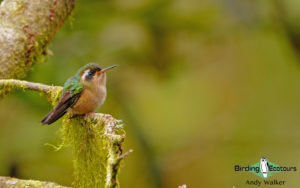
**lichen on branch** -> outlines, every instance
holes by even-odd
[[[27,72],[31,69],[33,64],[42,59],[48,52],[47,46],[54,36],[56,32],[71,13],[74,7],[75,0],[3,0],[0,5],[0,78],[17,78],[19,79],[25,77]]]
[[[8,177],[4,177],[0,176],[0,187],[3,188],[28,188],[26,187],[35,188],[42,188],[40,187],[47,188],[67,188],[69,187],[62,186],[52,182],[48,182],[35,180],[26,180],[14,178]]]

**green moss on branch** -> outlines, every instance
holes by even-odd
[[[72,118],[70,114],[67,114],[63,119],[63,125],[61,129],[63,144],[71,146],[74,152],[74,179],[75,177],[74,187],[104,187],[102,188],[118,187],[118,183],[115,176],[116,171],[115,166],[119,161],[122,152],[121,145],[125,137],[125,133],[122,127],[119,126],[121,122],[108,115],[97,113],[90,115],[86,122],[82,116]]]

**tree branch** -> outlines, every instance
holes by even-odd
[[[43,56],[47,55],[47,47],[57,31],[73,10],[75,0],[3,0],[0,5],[0,78],[22,78],[26,76],[26,74],[36,62],[40,61]]]
[[[35,187],[52,188],[66,188],[68,187],[61,186],[55,183],[49,182],[45,182],[34,180],[24,180],[15,178],[7,177],[1,177],[0,175],[0,187],[11,188],[16,188],[21,187],[19,188],[31,187]]]
[[[51,101],[53,105],[57,103],[59,100],[60,94],[62,90],[62,87],[60,86],[51,86],[38,83],[36,83],[25,81],[18,80],[12,79],[0,79],[0,97],[6,94],[15,89],[30,90],[37,91],[39,92],[47,95],[49,101]]]
[[[51,86],[38,83],[36,83],[25,81],[18,80],[12,79],[0,79],[0,88],[14,88],[27,89],[35,91],[37,91],[41,92],[46,93],[50,91],[54,88],[59,88],[59,86]]]

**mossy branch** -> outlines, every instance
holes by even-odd
[[[48,54],[48,50],[47,47],[54,36],[56,32],[71,13],[74,7],[75,0],[18,0],[3,0],[0,5],[0,78],[15,78],[19,79],[25,77],[27,72],[30,70],[35,63]]]
[[[0,86],[1,90],[10,90],[15,88],[16,89],[21,89],[25,90],[27,89],[44,93],[47,93],[52,92],[53,89],[62,89],[62,87],[58,86],[51,86],[38,83],[28,82],[29,81],[24,81],[13,79],[0,79]]]
[[[15,178],[7,177],[1,177],[0,175],[0,187],[11,188],[28,188],[26,187],[35,188],[42,188],[40,187],[47,188],[67,188],[69,187],[65,187],[52,182],[46,182],[34,180],[24,180]]]
[[[131,150],[123,154],[121,146],[125,137],[125,132],[123,129],[122,122],[112,117],[111,115],[98,113],[90,114],[86,121],[82,116],[74,116],[68,113],[63,117],[61,132],[62,144],[58,147],[59,149],[65,146],[70,146],[74,152],[74,178],[73,187],[101,187],[105,188],[120,187],[117,179],[120,167],[120,163],[128,154],[132,152]],[[48,100],[54,105],[56,104],[60,97],[62,89],[60,86],[51,86],[19,80],[7,79],[9,80],[0,80],[0,93],[6,91],[14,89],[31,90],[39,92],[48,96]]]
[[[0,79],[0,97],[15,89],[30,90],[37,91],[48,96],[48,100],[54,104],[59,100],[59,97],[62,90],[62,87],[60,86],[51,86],[38,83],[36,83],[25,81],[18,80],[12,79]]]

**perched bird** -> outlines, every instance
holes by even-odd
[[[58,103],[50,113],[44,117],[41,121],[42,124],[51,124],[57,120],[61,117],[67,112],[77,115],[78,114],[86,114],[94,112],[96,108],[97,108],[104,103],[106,96],[106,71],[115,67],[115,65],[104,69],[101,69],[99,65],[95,63],[89,63],[79,69],[75,76],[71,77],[65,82],[61,97]]]

